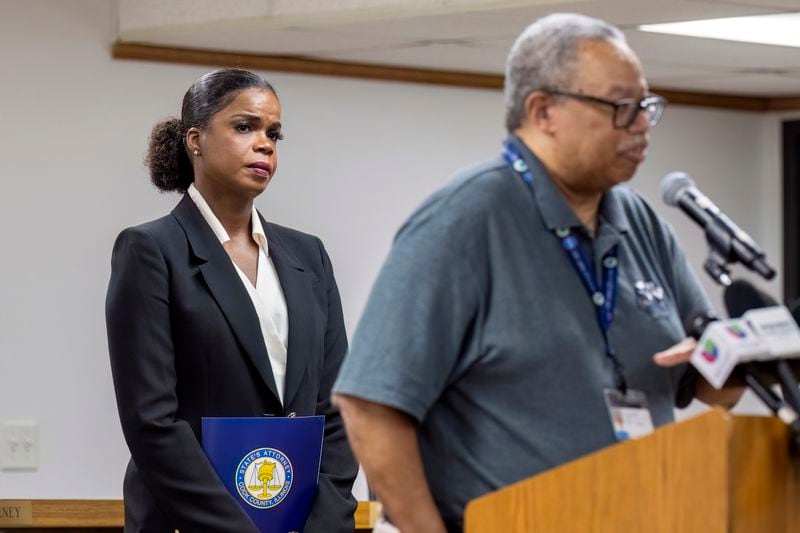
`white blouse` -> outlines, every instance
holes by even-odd
[[[267,239],[257,211],[253,206],[252,217],[252,238],[259,246],[257,277],[255,287],[239,266],[232,262],[252,302],[258,317],[281,404],[284,400],[284,395],[288,341],[288,317],[286,303],[274,265],[270,259]],[[192,182],[187,192],[222,245],[230,240],[228,233],[200,193]]]

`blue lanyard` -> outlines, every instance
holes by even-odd
[[[598,285],[594,271],[580,246],[578,236],[569,229],[558,229],[555,233],[561,241],[562,246],[576,271],[580,277],[595,306],[598,322],[605,336],[613,323],[617,286],[618,263],[617,256],[617,246],[613,247],[602,259],[602,289]]]
[[[617,386],[623,393],[627,390],[627,386],[622,364],[616,356],[610,344],[608,332],[613,322],[617,291],[618,261],[617,257],[618,245],[613,247],[602,257],[602,285],[598,284],[595,272],[580,246],[580,236],[567,228],[559,228],[554,232],[587,291],[595,308],[598,323],[602,332],[607,356],[612,362],[616,376]],[[503,147],[503,158],[528,186],[529,190],[533,195],[533,174],[527,164],[511,143],[506,141]]]

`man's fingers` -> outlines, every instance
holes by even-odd
[[[679,343],[661,352],[656,353],[653,357],[654,362],[660,366],[672,366],[683,363],[688,362],[697,344],[696,340],[692,338],[687,338]]]

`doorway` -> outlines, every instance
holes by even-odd
[[[782,126],[783,188],[783,232],[784,300],[789,306],[800,299],[800,120],[784,121]]]

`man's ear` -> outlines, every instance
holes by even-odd
[[[552,95],[542,91],[534,91],[525,99],[526,120],[529,124],[535,127],[536,129],[545,133],[552,133],[554,125],[553,120],[553,105],[554,101]]]

